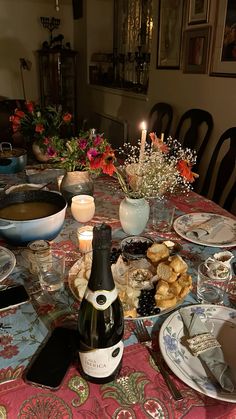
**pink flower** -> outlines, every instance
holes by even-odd
[[[57,156],[57,152],[53,149],[54,148],[50,146],[47,148],[47,152],[48,156],[52,157],[56,157]]]
[[[102,140],[102,137],[98,135],[97,134],[96,138],[95,138],[93,143],[95,147],[97,147],[101,144]]]
[[[95,158],[99,155],[99,152],[96,150],[98,149],[90,148],[87,153],[87,156],[90,161]]]
[[[80,148],[83,150],[86,149],[87,145],[87,140],[83,138],[81,139],[80,139],[78,143]]]

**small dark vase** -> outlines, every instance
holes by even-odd
[[[73,196],[80,195],[88,195],[93,196],[94,186],[94,184],[89,171],[74,171],[72,172],[67,172],[64,176],[61,183],[60,190],[62,194],[67,201],[69,205],[71,205],[71,201]]]

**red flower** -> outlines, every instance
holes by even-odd
[[[17,346],[15,345],[7,345],[7,347],[6,345],[2,351],[0,351],[0,356],[1,356],[6,359],[9,359],[13,357],[19,353],[19,350]]]
[[[188,161],[184,160],[180,160],[177,164],[177,170],[179,171],[181,176],[185,178],[185,179],[191,183],[194,182],[195,178],[199,177],[197,176],[199,175],[191,171],[192,165],[190,165]]]
[[[24,112],[20,110],[16,109],[15,112],[15,116],[19,118],[20,118],[20,119],[25,117],[25,112]]]
[[[63,116],[63,121],[66,123],[70,123],[72,119],[72,115],[69,113],[65,113]]]
[[[27,103],[26,101],[26,106],[28,111],[31,113],[34,111],[34,106],[33,102],[29,101]]]
[[[11,115],[9,119],[10,121],[11,123],[12,121],[12,126],[13,132],[17,132],[20,128],[21,124],[20,118],[13,115],[12,116]]]
[[[35,132],[40,133],[42,133],[45,129],[43,125],[44,124],[36,124],[35,131]]]

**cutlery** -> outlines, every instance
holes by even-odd
[[[147,348],[155,363],[159,369],[172,395],[175,400],[182,400],[183,398],[182,394],[180,392],[177,388],[174,383],[171,379],[167,371],[164,366],[162,358],[158,356],[156,352],[152,349],[152,340],[150,335],[146,327],[143,322],[144,321],[138,320],[137,319],[134,332],[139,342],[142,344]]]

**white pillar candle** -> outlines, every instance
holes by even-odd
[[[95,213],[95,206],[94,199],[92,196],[88,195],[77,195],[73,197],[72,196],[71,210],[72,215],[78,222],[82,222],[82,223],[90,221],[93,217]]]
[[[144,160],[145,148],[146,141],[147,131],[145,122],[143,121],[141,125],[141,130],[142,128],[141,135],[141,141],[140,148],[139,161],[140,165],[143,161]]]
[[[77,232],[79,245],[79,250],[83,253],[90,252],[92,249],[93,231],[93,227],[91,226],[85,226],[80,228],[79,228]]]

